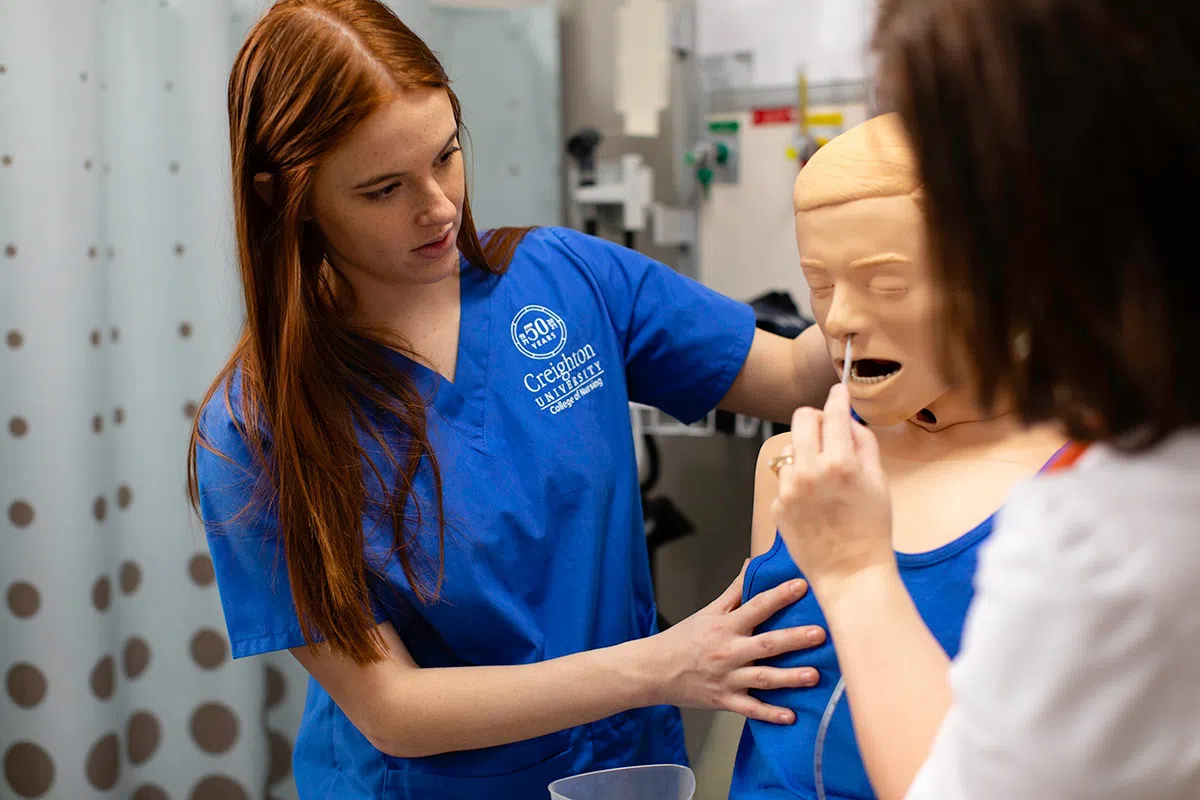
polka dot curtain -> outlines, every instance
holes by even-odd
[[[232,662],[204,537],[185,500],[185,449],[197,403],[231,346],[241,314],[231,263],[225,82],[235,50],[265,3],[260,0],[0,0],[0,677],[0,798],[112,798],[198,800],[296,797],[289,761],[306,689],[304,673],[287,654]]]

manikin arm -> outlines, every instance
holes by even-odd
[[[765,554],[773,546],[776,536],[775,519],[770,507],[778,495],[779,487],[778,479],[775,473],[769,466],[771,460],[780,455],[790,440],[790,434],[782,434],[769,438],[763,445],[759,454],[755,472],[753,509],[751,535],[751,558]]]

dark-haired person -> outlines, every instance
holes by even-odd
[[[755,636],[753,628],[802,595],[804,582],[792,581],[742,606],[739,579],[712,605],[663,633],[656,632],[628,406],[633,399],[694,421],[716,407],[784,420],[801,403],[819,401],[834,377],[817,335],[792,342],[756,331],[753,312],[631,251],[561,229],[475,233],[459,145],[462,116],[443,69],[428,48],[376,0],[284,0],[270,7],[239,52],[229,85],[235,211],[247,320],[243,337],[206,398],[192,439],[192,486],[206,529],[234,656],[289,649],[313,676],[293,758],[301,797],[525,800],[543,796],[552,780],[591,769],[686,760],[678,706],[719,707],[783,725],[795,715],[750,698],[747,687],[812,686],[813,670],[758,668],[755,659],[820,643],[824,632],[809,627]]]
[[[964,342],[983,405],[1008,396],[1026,423],[1053,423],[1088,448],[1070,468],[1031,479],[1014,492],[982,554],[961,650],[951,665],[905,589],[893,550],[889,494],[874,433],[852,421],[846,391],[835,386],[823,410],[802,409],[794,416],[791,449],[783,456],[774,511],[781,536],[821,606],[844,678],[856,736],[874,789],[884,800],[1200,798],[1200,619],[1195,612],[1200,566],[1200,319],[1195,223],[1200,208],[1200,5],[1160,0],[884,0],[877,35],[885,91],[906,122],[922,174],[933,266],[943,296],[944,342]],[[963,355],[949,351],[942,357],[948,374]]]

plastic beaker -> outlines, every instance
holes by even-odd
[[[651,765],[612,769],[573,776],[556,781],[548,786],[552,800],[692,800],[696,787],[695,775],[689,768],[676,765]]]

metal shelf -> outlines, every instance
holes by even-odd
[[[718,90],[707,94],[705,107],[709,114],[724,114],[748,111],[758,108],[798,105],[800,93],[796,84],[785,86]],[[825,105],[841,105],[853,103],[865,103],[872,107],[875,102],[875,87],[872,81],[844,81],[821,84],[809,84],[808,89],[808,102],[810,106]]]
[[[630,403],[631,422],[636,437],[643,435],[663,437],[711,438],[719,435],[729,435],[743,439],[764,439],[768,434],[765,423],[758,419],[736,415],[733,432],[729,434],[718,432],[716,424],[716,412],[711,412],[705,419],[691,425],[686,425],[667,414],[655,408],[635,403]]]

